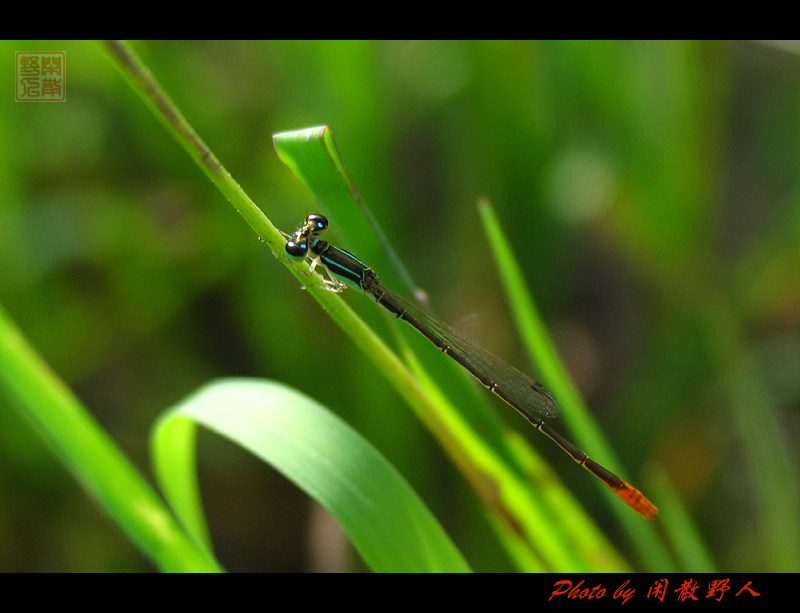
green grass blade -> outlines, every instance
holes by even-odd
[[[49,368],[21,334],[4,310],[0,306],[0,383],[22,413],[33,425],[76,479],[101,506],[139,549],[161,569],[167,571],[219,571],[215,561],[186,537],[158,496],[88,411],[55,374]]]
[[[198,538],[204,539],[206,531],[198,522],[200,511],[194,472],[190,466],[194,451],[193,437],[186,435],[187,418],[228,438],[273,466],[327,509],[338,520],[369,567],[378,572],[468,572],[469,567],[441,526],[398,472],[365,440],[341,420],[307,396],[276,382],[247,379],[228,379],[209,383],[161,417],[154,435],[154,454],[160,480],[170,500]],[[173,465],[176,455],[185,457]]]
[[[154,425],[151,434],[151,454],[153,470],[161,490],[177,517],[188,533],[200,546],[213,555],[213,546],[205,515],[203,511],[196,469],[196,424],[191,418],[178,415],[166,416],[165,412]]]
[[[569,425],[576,438],[576,442],[597,461],[613,470],[620,465],[607,441],[592,418],[570,378],[560,359],[524,280],[524,276],[489,202],[483,199],[478,207],[490,245],[490,250],[494,255],[518,330],[532,360],[536,364],[544,382],[557,398],[562,409],[561,415]],[[673,568],[673,563],[651,525],[622,504],[606,487],[602,488],[615,513],[628,533],[631,540],[653,569],[663,570]]]
[[[665,534],[670,540],[677,559],[683,572],[714,573],[719,571],[693,520],[670,482],[666,472],[659,470],[653,480],[656,484],[661,506],[661,520],[665,526]]]

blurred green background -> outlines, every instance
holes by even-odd
[[[447,322],[469,319],[471,336],[524,371],[535,372],[522,356],[480,227],[474,202],[485,194],[496,207],[565,363],[616,450],[626,475],[657,504],[665,481],[674,487],[721,572],[800,571],[800,413],[800,45],[757,42],[524,42],[396,41],[134,42],[133,47],[219,159],[273,222],[289,232],[316,206],[272,151],[272,133],[328,123],[353,178],[409,270]],[[152,115],[98,45],[89,42],[2,41],[0,73],[0,301],[37,348],[141,469],[149,474],[148,429],[158,414],[213,377],[250,376],[282,380],[318,398],[373,442],[415,487],[477,571],[512,570],[471,491],[397,395],[269,252]],[[151,566],[84,493],[4,397],[0,395],[0,571],[139,571]],[[220,561],[231,571],[358,570],[362,567],[331,520],[273,470],[212,435],[203,435],[199,455],[203,494]],[[15,51],[66,51],[66,103],[16,103],[13,93]],[[600,499],[598,484],[500,402],[497,409],[542,452],[624,553],[630,547]],[[353,291],[345,297],[360,313],[381,312]]]

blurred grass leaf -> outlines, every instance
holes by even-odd
[[[184,571],[205,572],[219,570],[216,562],[186,536],[143,476],[129,461],[92,415],[52,371],[18,330],[4,309],[0,308],[0,385],[14,401],[17,407],[91,497],[95,499],[126,535],[156,566],[165,571]]]
[[[548,387],[552,389],[563,409],[561,413],[570,426],[580,446],[589,450],[596,461],[616,472],[620,463],[613,452],[610,444],[592,417],[560,359],[525,281],[522,271],[489,201],[485,199],[480,201],[478,207],[489,243],[520,335],[532,361],[537,364]],[[669,554],[650,523],[642,521],[623,507],[611,491],[603,487],[606,499],[635,544],[642,557],[652,570],[669,568],[671,563]]]

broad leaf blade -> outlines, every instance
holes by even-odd
[[[184,432],[185,419],[189,418],[237,443],[273,466],[322,505],[338,520],[369,567],[380,572],[467,572],[469,567],[440,525],[402,477],[376,450],[350,427],[310,398],[284,385],[267,380],[225,379],[205,386],[168,412],[162,419],[155,434],[154,452],[163,489],[186,525],[198,539],[205,542],[204,528],[198,520],[199,506],[195,486],[186,484],[197,477],[188,473],[189,462],[179,460],[170,466],[163,464],[168,459],[175,460],[175,453],[192,454],[193,441]],[[170,439],[182,446],[182,452],[176,452]],[[174,467],[184,475],[167,474]]]

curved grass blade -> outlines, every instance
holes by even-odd
[[[231,440],[273,466],[323,506],[338,520],[369,567],[378,572],[469,572],[469,566],[437,521],[399,473],[367,442],[347,425],[308,396],[277,382],[248,379],[224,379],[206,385],[164,415],[154,431],[153,452],[159,480],[168,498],[190,532],[210,549],[201,510],[193,463],[194,443],[191,431],[195,424],[202,425]]]

